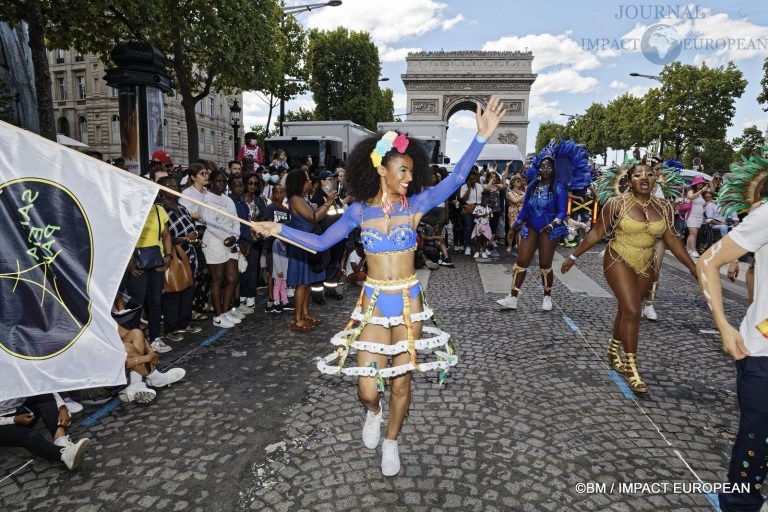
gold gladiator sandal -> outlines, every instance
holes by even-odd
[[[629,386],[632,391],[636,393],[645,393],[649,390],[640,376],[637,364],[637,353],[625,353],[626,358],[625,369],[625,375],[628,381]]]
[[[622,347],[621,342],[613,338],[610,338],[609,345],[607,352],[609,364],[614,370],[622,374],[626,373],[625,372],[625,365],[621,358],[621,351]]]

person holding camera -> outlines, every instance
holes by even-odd
[[[204,234],[202,250],[212,275],[211,295],[214,311],[213,326],[224,328],[230,328],[240,323],[244,315],[232,307],[233,300],[239,277],[238,268],[238,247],[236,243],[240,234],[239,226],[236,221],[208,208],[200,208],[201,220],[207,227]],[[227,186],[227,176],[222,170],[214,170],[210,177],[209,191],[205,196],[205,202],[217,209],[238,216],[234,202],[225,193]]]

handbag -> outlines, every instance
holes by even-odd
[[[678,211],[678,216],[683,220],[687,220],[688,215],[689,216],[692,209],[692,203],[689,201],[685,202],[679,206]]]
[[[165,264],[160,246],[156,245],[153,246],[136,248],[134,252],[134,265],[137,270],[151,270],[161,267]],[[160,224],[160,219],[157,205],[154,206],[158,221],[158,241],[162,244],[162,227]]]
[[[181,249],[177,244],[171,254],[172,258],[165,272],[164,292],[174,293],[183,291],[193,285],[194,281],[190,262],[188,256],[185,251]]]

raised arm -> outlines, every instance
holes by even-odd
[[[357,202],[350,205],[342,216],[321,235],[305,232],[280,224],[272,222],[253,222],[252,226],[255,232],[267,236],[280,235],[290,241],[295,242],[309,249],[320,252],[330,248],[345,238],[358,224],[361,217],[361,203]]]
[[[492,96],[489,101],[487,108],[483,111],[477,103],[476,117],[478,130],[477,134],[466,151],[457,163],[452,173],[433,188],[415,195],[411,200],[412,211],[425,213],[446,200],[466,181],[467,176],[485,144],[496,128],[506,113],[498,97]]]

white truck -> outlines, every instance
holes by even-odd
[[[448,123],[444,121],[403,121],[401,122],[381,122],[377,124],[379,131],[386,131],[393,130],[406,133],[411,137],[420,140],[427,151],[431,163],[441,165],[449,163],[448,159],[444,155]]]
[[[342,142],[342,159],[346,161],[348,154],[358,141],[374,134],[373,132],[360,125],[348,120],[343,120],[339,121],[286,121],[284,124],[284,136],[289,138],[298,137],[306,138],[311,137],[340,139]]]

